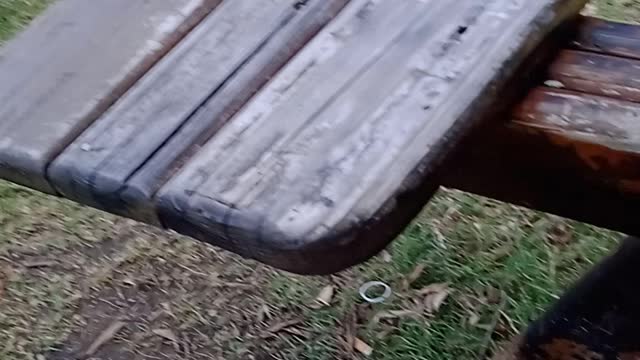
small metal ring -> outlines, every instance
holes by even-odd
[[[391,296],[392,291],[390,287],[386,284],[382,282],[378,281],[372,281],[364,284],[360,287],[359,292],[360,296],[366,301],[373,304],[385,302],[384,301]],[[381,296],[375,298],[371,298],[367,296],[367,292],[373,287],[381,287],[385,290]]]

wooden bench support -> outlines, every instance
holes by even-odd
[[[553,86],[534,89],[514,112],[511,121],[482,129],[470,136],[445,167],[442,183],[448,186],[572,218],[631,234],[640,235],[640,222],[636,216],[640,210],[640,102],[640,46],[640,27],[618,24],[585,18],[579,36],[570,49],[563,51],[549,68],[546,83]]]

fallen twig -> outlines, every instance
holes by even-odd
[[[93,355],[99,348],[111,340],[126,324],[125,322],[119,320],[115,321],[100,334],[83,354],[83,359]]]

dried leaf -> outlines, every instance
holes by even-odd
[[[514,245],[512,242],[508,242],[491,251],[490,258],[492,261],[497,262],[503,259],[508,256],[512,253],[514,249]]]
[[[92,356],[99,348],[111,340],[119,331],[123,329],[126,324],[125,322],[118,320],[115,321],[100,334],[83,354],[85,358],[86,357]]]
[[[174,332],[169,329],[153,329],[152,332],[166,340],[171,341],[175,350],[175,351],[179,351],[179,347],[178,338],[175,334]]]
[[[183,354],[184,354],[182,358],[185,359],[191,359],[191,350],[192,344],[188,341],[183,341],[182,344]],[[175,349],[177,354],[180,350],[180,346],[176,343],[174,343]]]
[[[491,324],[477,324],[473,327],[484,330],[488,332],[493,332],[494,328]]]
[[[345,342],[345,347],[348,352],[351,352],[354,347],[355,342],[356,338],[357,328],[357,316],[356,309],[352,305],[344,315],[342,322],[343,329]]]
[[[502,291],[492,286],[488,286],[485,290],[486,298],[488,304],[499,304],[502,300],[502,295],[503,297]]]
[[[329,285],[330,286],[325,286],[320,292],[316,298],[315,303],[312,307],[313,308],[320,308],[330,306],[334,295],[335,290],[335,286]]]
[[[449,295],[451,291],[447,283],[437,283],[436,284],[432,284],[420,290],[418,294],[425,296],[423,303],[424,305],[424,311],[431,314],[438,312],[440,308],[445,301]]]
[[[413,310],[394,310],[388,312],[390,316],[397,318],[408,317],[416,317],[420,316],[420,314]]]
[[[375,312],[374,307],[372,304],[365,302],[366,303],[357,304],[355,307],[355,313],[356,319],[370,319]]]
[[[261,323],[266,319],[270,318],[271,314],[270,313],[270,309],[268,305],[264,304],[263,304],[258,312],[256,316],[256,319],[257,323]]]
[[[309,334],[308,333],[297,328],[291,327],[281,330],[283,332],[300,337],[305,339],[309,338]]]
[[[446,239],[445,237],[440,231],[436,225],[435,225],[431,228],[436,237],[436,244],[441,248],[445,250],[447,249]]]
[[[381,255],[383,262],[387,263],[391,263],[392,261],[392,256],[390,252],[386,250],[383,250],[381,254]]]
[[[216,283],[211,283],[210,286],[213,287],[231,288],[244,289],[254,289],[256,285],[257,284],[251,284],[236,282],[218,282]]]
[[[483,300],[475,296],[474,296],[467,294],[463,294],[459,296],[457,300],[464,309],[471,313],[479,306],[477,305],[483,304]]]
[[[435,293],[439,293],[445,291],[449,291],[449,284],[447,283],[435,283],[427,286],[419,290],[418,289],[418,294],[423,296],[430,295]]]
[[[479,322],[481,318],[480,317],[478,314],[474,313],[470,313],[469,320],[468,318],[468,323],[472,326],[476,326]]]
[[[165,314],[175,319],[177,319],[177,317],[172,311],[171,304],[166,302],[164,302],[160,304]]]
[[[379,340],[383,340],[387,338],[394,330],[394,328],[392,327],[388,327],[381,331],[376,334],[376,338]]]
[[[562,247],[569,245],[573,239],[573,234],[570,227],[565,223],[559,220],[549,231],[547,237],[550,243],[557,246]]]
[[[593,16],[597,15],[598,11],[598,9],[596,5],[592,4],[586,4],[581,13],[585,16]]]
[[[508,342],[501,344],[498,349],[491,358],[491,360],[515,360],[521,358],[521,354],[519,352],[523,339],[522,340],[522,335],[519,335],[514,338]]]
[[[153,312],[148,316],[147,321],[150,323],[152,323],[163,315],[164,315],[164,310],[160,309]]]
[[[26,268],[38,268],[49,267],[57,264],[57,262],[56,261],[48,260],[37,260],[33,261],[30,261],[23,264]]]
[[[403,288],[404,290],[408,290],[413,283],[421,276],[425,269],[425,265],[423,264],[418,264],[409,275],[406,276],[403,281]]]
[[[303,321],[299,319],[293,319],[291,320],[285,321],[277,323],[268,328],[264,334],[260,337],[266,338],[272,336],[281,331],[287,328],[301,323]]]
[[[178,340],[177,336],[175,334],[172,330],[168,329],[155,329],[151,331],[155,334],[165,339],[173,342],[177,342]]]
[[[354,344],[353,348],[362,354],[366,356],[370,356],[373,352],[373,348],[365,342],[359,338],[355,338]]]
[[[0,299],[2,299],[4,295],[5,289],[5,280],[4,276],[2,272],[0,272]]]
[[[504,310],[500,310],[500,316],[504,319],[506,320],[507,324],[508,325],[511,332],[515,334],[519,333],[519,331],[517,327],[515,325],[514,321],[508,316]]]
[[[413,310],[393,310],[391,311],[381,311],[376,314],[372,320],[373,323],[375,324],[385,319],[394,319],[406,317],[417,318],[421,317],[419,313]]]
[[[425,310],[429,313],[437,313],[449,294],[448,292],[442,292],[440,293],[435,293],[426,297],[424,302],[425,306]]]

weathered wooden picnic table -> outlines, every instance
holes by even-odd
[[[585,0],[463,0],[454,2],[431,0],[205,0],[109,1],[59,0],[35,23],[0,50],[0,178],[130,218],[171,229],[288,271],[311,274],[335,272],[368,259],[388,244],[412,220],[441,184],[640,235],[640,225],[633,216],[640,208],[640,118],[640,27],[577,16]]]

